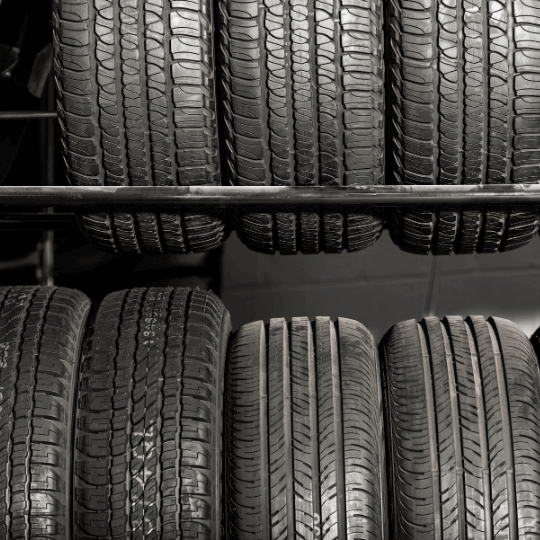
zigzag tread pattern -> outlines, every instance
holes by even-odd
[[[220,180],[215,93],[213,45],[213,15],[211,1],[189,2],[142,0],[119,2],[112,0],[54,0],[55,71],[58,91],[58,106],[64,158],[69,181],[77,185],[220,185]],[[87,234],[96,246],[117,250],[159,252],[168,250],[153,217],[143,220],[140,237],[133,249],[122,249],[108,218],[94,213],[90,218],[81,220]],[[222,240],[218,232],[216,237],[205,238],[198,243],[217,246]],[[202,228],[208,221],[216,218],[203,216]],[[182,241],[173,239],[172,244],[176,245]]]
[[[72,438],[73,414],[79,358],[90,302],[82,293],[70,289],[27,287],[0,287],[0,340],[2,355],[0,366],[0,441],[3,450],[0,454],[0,535],[5,538],[33,538],[71,539],[71,500]]]
[[[371,335],[360,323],[344,318],[333,324],[328,317],[319,317],[312,323],[306,318],[293,318],[289,325],[282,319],[272,319],[266,327],[261,321],[244,325],[233,336],[229,354],[226,399],[226,498],[228,502],[226,538],[245,539],[327,538],[336,540],[347,535],[386,539],[386,497],[384,477],[385,464],[382,421],[382,402],[377,355]]]
[[[535,436],[539,429],[539,415],[536,409],[540,390],[539,369],[530,343],[517,327],[504,319],[476,317],[465,319],[455,316],[440,320],[434,317],[426,318],[419,324],[415,321],[405,321],[394,326],[384,337],[380,347],[384,362],[384,376],[388,402],[386,410],[390,489],[393,497],[392,519],[395,539],[502,537],[518,539],[536,529],[540,515],[540,493],[537,462],[540,446]]]
[[[221,416],[224,362],[224,342],[230,330],[230,322],[221,302],[213,294],[181,288],[151,288],[120,291],[105,298],[91,324],[84,353],[77,412],[75,490],[75,525],[79,538],[152,538],[173,539],[194,534],[196,538],[217,540],[220,534],[221,480]]]

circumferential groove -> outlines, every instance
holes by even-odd
[[[512,424],[504,361],[501,352],[501,347],[498,334],[496,327],[491,320],[487,320],[487,326],[493,350],[500,404],[501,422],[503,433],[503,437],[505,460],[505,465],[507,482],[506,486],[508,503],[508,540],[518,540],[519,536],[518,531],[518,522],[515,469],[514,456]]]
[[[452,425],[453,443],[455,455],[455,467],[458,514],[458,528],[459,538],[467,538],[466,494],[465,489],[463,443],[461,432],[459,403],[455,369],[454,364],[455,360],[451,342],[444,324],[440,322],[440,328],[443,339],[444,353],[448,375],[450,406],[452,421]]]
[[[482,480],[484,507],[484,519],[485,523],[484,528],[486,540],[493,540],[493,516],[491,490],[491,477],[488,438],[488,432],[485,409],[483,385],[478,351],[475,339],[473,338],[474,326],[468,318],[464,323],[465,330],[467,335],[474,380],[476,406],[479,435],[482,476]]]
[[[431,359],[423,326],[417,323],[418,332],[422,354],[422,362],[423,368],[426,408],[431,466],[432,489],[433,495],[432,499],[433,509],[433,528],[434,540],[443,540],[443,535],[442,510],[440,496],[441,491],[440,487],[440,472],[438,448],[437,435],[437,423],[433,384],[433,376],[431,363]]]

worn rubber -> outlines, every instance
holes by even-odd
[[[225,438],[227,520],[224,537],[231,540],[268,540],[302,538],[311,539],[388,538],[384,441],[382,415],[382,393],[377,352],[371,335],[359,322],[340,318],[336,324],[326,317],[318,317],[313,324],[306,318],[293,318],[289,325],[282,319],[272,319],[267,327],[260,321],[245,325],[237,331],[231,342],[227,368]]]
[[[55,0],[53,17],[58,108],[62,147],[69,181],[75,185],[150,186],[201,185],[221,185],[215,97],[213,15],[212,2],[137,0],[122,2],[115,0]],[[95,213],[80,220],[87,235],[97,247],[118,251],[160,252],[170,251],[165,236],[170,233],[158,215],[142,212],[115,216]],[[187,246],[198,245],[210,249],[223,241],[223,225],[207,227],[208,222],[224,220],[222,213],[215,216],[192,213],[178,216],[184,223]],[[115,224],[116,220],[133,222],[129,249],[125,249]],[[174,252],[178,252],[177,240],[173,240]]]
[[[491,209],[462,207],[464,208],[427,209],[396,208],[390,212],[389,227],[392,240],[403,250],[411,253],[445,255],[454,252],[460,254],[501,252],[516,249],[527,244],[538,231],[540,224],[540,215],[537,209],[498,207],[489,207]]]
[[[382,340],[380,347],[386,391],[386,417],[392,533],[395,540],[489,539],[515,540],[537,536],[540,526],[540,372],[533,348],[521,330],[505,319],[476,316],[465,319],[455,316],[442,319],[428,317],[420,323],[410,320],[394,325]]]
[[[91,326],[83,357],[77,416],[74,492],[76,537],[80,539],[164,539],[190,538],[219,540],[221,532],[221,497],[222,403],[226,347],[231,327],[229,314],[214,294],[183,288],[140,288],[117,292],[105,297]]]
[[[540,57],[536,47],[540,15],[526,0],[517,0],[509,4],[479,0],[459,0],[455,3],[433,0],[412,4],[405,0],[390,0],[388,9],[389,93],[389,137],[392,141],[392,176],[394,182],[408,184],[472,184],[537,183],[540,164],[540,137],[537,127],[540,117],[540,98],[538,92]],[[527,244],[537,231],[535,227],[522,228],[519,223],[537,221],[536,212],[512,209],[484,213],[483,226],[487,240],[480,252],[502,251],[510,248],[500,237],[519,237],[519,241],[510,242],[512,248]],[[408,251],[424,253],[441,251],[432,239],[442,234],[438,223],[444,221],[439,212],[408,212],[408,218],[422,224],[433,220],[433,230],[413,235],[407,229],[393,233],[399,246]],[[468,253],[473,241],[454,244],[454,251]],[[468,214],[462,221],[475,220]],[[471,232],[468,223],[462,228]],[[501,221],[506,229],[501,233]]]
[[[0,287],[0,507],[0,538],[15,539],[72,540],[72,496],[71,489],[74,417],[79,361],[90,303],[89,299],[78,291],[48,287],[21,286],[17,287]]]
[[[278,6],[271,0],[219,0],[220,26],[221,78],[227,170],[230,181],[236,185],[282,185],[295,186],[381,184],[384,180],[384,125],[382,21],[382,4],[380,0],[342,1],[289,0]],[[250,248],[265,252],[294,253],[298,250],[315,254],[319,249],[312,241],[314,227],[322,235],[326,229],[312,221],[304,234],[297,222],[307,221],[300,211],[269,212],[264,208],[260,213],[249,212],[240,217],[246,232],[239,235]],[[339,251],[346,240],[346,225],[340,224],[340,230],[333,242],[327,241],[324,250]],[[365,232],[372,240],[355,243],[361,249],[374,242],[378,235],[376,227],[367,226]],[[372,221],[370,210],[358,209],[358,220]],[[340,211],[339,219],[345,223],[347,217]],[[248,233],[254,228],[258,230],[257,234]]]
[[[176,253],[203,252],[219,247],[231,232],[223,211],[203,213],[186,212],[182,213],[158,213],[148,212],[135,213],[118,212],[86,213],[77,215],[84,235],[99,249],[115,253]]]
[[[382,233],[383,223],[383,212],[376,208],[357,210],[353,209],[340,211],[305,211],[301,212],[289,211],[262,212],[240,211],[235,212],[235,227],[238,236],[245,245],[255,251],[271,254],[278,252],[284,255],[297,253],[314,254],[321,252],[336,253],[346,250],[350,252],[362,250],[374,244]]]

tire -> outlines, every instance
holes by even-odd
[[[222,402],[226,346],[231,327],[229,315],[218,298],[211,293],[183,288],[141,288],[117,292],[106,297],[91,325],[83,357],[79,402],[77,407],[75,493],[75,530],[77,538],[175,539],[180,537],[218,540],[220,536],[221,514],[221,464]]]
[[[512,323],[504,319],[475,316],[464,320],[460,317],[426,318],[420,324],[411,320],[397,324],[384,336],[380,349],[385,372],[387,443],[389,458],[389,487],[393,503],[391,518],[394,539],[472,538],[517,539],[536,535],[540,529],[540,377],[537,359],[527,337]]]
[[[69,182],[75,185],[143,186],[220,185],[220,162],[215,105],[213,22],[212,2],[208,0],[173,8],[171,2],[159,3],[146,0],[125,3],[114,0],[54,0],[54,17],[55,69],[58,92],[58,108],[63,152]],[[148,212],[118,213],[82,213],[81,224],[87,236],[99,248],[117,252],[184,252],[189,248],[209,249],[220,245],[224,237],[223,213],[211,214],[190,213],[158,214]]]
[[[321,4],[312,0],[288,1],[277,11],[273,5],[260,0],[220,0],[221,88],[222,93],[227,170],[231,184],[248,186],[279,185],[297,186],[379,184],[384,182],[384,125],[382,21],[382,3],[378,0],[370,0],[361,6],[356,3],[335,4],[331,1]],[[267,209],[239,214],[239,235],[251,249],[269,253],[316,253],[321,250],[333,252],[362,249],[373,243],[378,237],[382,220],[378,212],[361,208],[346,212],[299,211],[288,208],[273,212]],[[338,10],[343,22],[339,22],[332,13]],[[356,236],[363,236],[360,241],[347,241]]]
[[[372,336],[359,322],[340,318],[336,324],[324,316],[311,323],[305,318],[294,318],[288,326],[284,319],[272,319],[266,328],[261,321],[245,325],[235,334],[231,342],[226,379],[226,491],[227,509],[226,538],[238,540],[248,539],[307,538],[339,539],[356,537],[387,539],[386,481],[380,374],[377,353]]]
[[[156,213],[148,212],[140,213],[118,212],[86,213],[78,215],[78,221],[84,235],[96,248],[114,253],[167,253],[182,254],[191,252],[200,253],[220,247],[230,233],[230,228],[223,212],[216,211],[207,213],[185,212],[181,214],[175,213]]]
[[[71,488],[74,416],[80,353],[90,306],[88,298],[78,291],[48,287],[0,287],[0,347],[3,353],[0,368],[0,521],[0,538],[40,538],[52,540],[72,540],[71,516],[72,508]]]
[[[539,138],[536,127],[540,108],[540,99],[536,94],[539,58],[529,48],[535,40],[534,27],[540,24],[540,13],[529,13],[526,27],[522,26],[522,1],[514,4],[459,1],[451,8],[441,0],[435,0],[413,7],[404,0],[391,0],[388,11],[389,82],[392,115],[388,124],[392,143],[392,174],[394,182],[405,184],[480,184],[537,183],[540,163]],[[472,248],[480,252],[505,251],[528,243],[537,231],[539,218],[534,210],[509,208],[474,211],[463,209],[427,209],[420,211],[398,211],[394,223],[399,224],[404,218],[416,224],[415,230],[397,227],[393,234],[399,246],[406,251],[425,253],[470,253]],[[481,226],[479,241],[475,241],[478,216]]]
[[[458,254],[487,253],[510,251],[526,245],[539,230],[540,216],[536,209],[499,207],[483,208],[448,208],[442,209],[396,209],[392,211],[389,223],[390,234],[394,242],[403,250],[411,253],[445,255],[449,254],[453,251]]]

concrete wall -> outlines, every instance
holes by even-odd
[[[435,257],[406,254],[393,245],[386,230],[374,246],[361,252],[353,253],[285,256],[260,254],[250,251],[233,235],[226,244],[224,255],[222,297],[231,314],[235,328],[254,320],[267,320],[273,317],[309,316],[327,315],[333,318],[340,316],[359,320],[373,332],[377,340],[397,321],[413,318],[420,318],[432,309],[437,316],[474,314],[499,316],[514,320],[529,336],[540,324],[540,238],[536,237],[527,247],[506,253],[475,255],[452,255],[437,258],[438,271],[434,272]],[[431,302],[429,292],[430,267],[434,275],[438,274]]]

